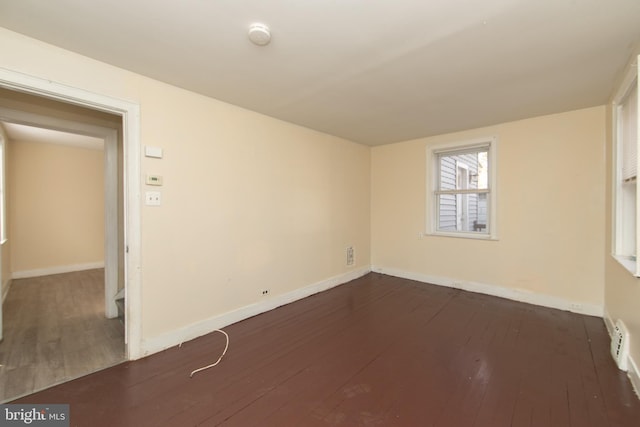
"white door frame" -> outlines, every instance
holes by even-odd
[[[95,93],[6,69],[0,67],[0,87],[60,101],[95,110],[116,114],[122,117],[124,160],[124,198],[125,290],[125,313],[126,319],[125,338],[127,359],[132,360],[142,357],[141,312],[141,278],[140,253],[141,249],[140,222],[140,109],[138,104]],[[107,153],[105,144],[105,161],[117,164],[117,157]],[[117,261],[117,240],[114,247]],[[113,168],[110,163],[107,167],[108,171]],[[114,255],[105,253],[105,257]],[[108,228],[114,224],[106,224]],[[110,247],[107,252],[113,252]],[[112,138],[108,134],[105,138]]]

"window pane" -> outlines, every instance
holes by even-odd
[[[488,232],[487,224],[488,204],[488,197],[487,193],[469,193],[467,194],[443,194],[438,196],[438,223],[437,227],[438,231],[456,231],[486,233]]]
[[[439,155],[439,190],[474,189],[488,189],[488,148],[482,148],[472,151],[464,151],[449,153],[444,153]]]
[[[636,208],[636,191],[637,181],[623,183],[619,191],[619,196],[621,199],[621,215],[619,219],[620,223],[618,225],[622,229],[620,246],[618,255],[622,255],[634,259],[636,256]]]

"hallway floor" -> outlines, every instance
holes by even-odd
[[[13,280],[9,293],[3,307],[4,325],[4,339],[0,344],[0,402],[4,402],[95,371],[124,362],[124,327],[118,319],[105,319],[104,314],[104,269],[94,269],[85,271]]]

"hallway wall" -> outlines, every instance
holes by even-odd
[[[11,241],[11,270],[14,277],[27,277],[70,266],[98,267],[104,260],[104,182],[103,151],[62,145],[37,143],[26,141],[12,141],[12,149],[8,159],[10,164],[8,209],[10,214],[8,233]]]

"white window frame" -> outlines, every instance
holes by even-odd
[[[628,231],[624,224],[625,222],[624,207],[622,171],[622,144],[620,138],[622,132],[619,111],[620,105],[626,98],[635,85],[636,90],[640,89],[639,85],[640,77],[637,66],[640,55],[628,70],[613,99],[612,108],[612,132],[613,150],[612,184],[613,188],[612,207],[612,256],[632,274],[640,278],[640,263],[638,259],[640,244],[640,186],[636,180],[636,216],[630,220],[635,220],[635,237],[636,259],[629,257],[624,249],[625,235]],[[636,145],[636,153],[638,157],[636,161],[640,160],[640,132],[637,132]],[[636,119],[636,126],[640,125],[640,108],[638,108]]]
[[[471,140],[446,143],[431,146],[427,146],[426,177],[426,235],[476,239],[485,240],[498,240],[497,207],[497,152],[498,142],[496,136]],[[487,227],[486,232],[444,231],[438,230],[438,201],[439,171],[438,158],[444,153],[470,149],[482,148],[488,147],[488,158],[487,207]]]

